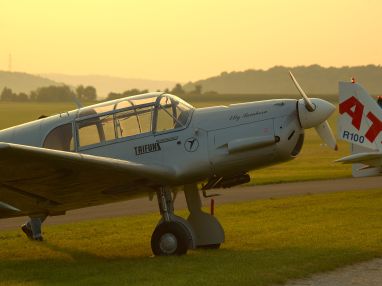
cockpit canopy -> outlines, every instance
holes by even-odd
[[[45,148],[57,149],[67,151],[88,146],[110,142],[118,139],[136,136],[143,134],[163,132],[167,132],[171,130],[182,128],[186,126],[194,109],[191,105],[177,97],[172,95],[161,93],[150,93],[107,102],[83,108],[79,110],[74,126],[74,132],[71,132],[71,124],[66,124],[58,127],[51,131],[46,138],[44,144]]]

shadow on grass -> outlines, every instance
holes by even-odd
[[[189,255],[178,257],[130,257],[106,258],[78,250],[67,249],[50,243],[44,243],[48,249],[62,253],[71,259],[39,259],[4,261],[0,261],[0,281],[5,285],[13,285],[27,283],[32,283],[38,285],[103,285],[107,284],[124,285],[216,285],[270,285],[276,283],[282,283],[290,279],[305,277],[313,273],[331,270],[341,266],[377,257],[377,253],[364,251],[354,248],[344,249],[322,248],[288,248],[239,251],[226,249],[214,250],[202,250],[190,251]]]

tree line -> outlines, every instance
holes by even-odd
[[[95,87],[91,86],[84,86],[82,85],[78,86],[74,89],[66,85],[57,86],[51,85],[53,86],[41,87],[31,92],[28,94],[23,92],[19,93],[14,93],[11,88],[4,87],[0,95],[0,100],[3,101],[24,102],[28,101],[41,102],[64,102],[73,101],[74,98],[85,101],[93,101],[97,100],[97,92]],[[202,92],[202,85],[195,85],[193,90],[187,91],[178,83],[171,89],[166,89],[162,92],[173,94],[181,97],[183,96],[198,95],[207,94]],[[134,88],[133,89],[127,90],[121,93],[110,92],[105,100],[113,100],[117,99],[150,92],[146,89],[141,90]]]
[[[266,70],[256,69],[252,69],[244,71],[223,72],[219,75],[202,80],[187,83],[182,87],[187,91],[195,89],[195,85],[202,85],[204,91],[214,91],[220,94],[249,94],[272,95],[296,95],[296,89],[289,76],[291,70],[308,95],[334,95],[338,93],[338,81],[350,81],[352,77],[366,88],[370,94],[378,95],[382,94],[382,86],[381,82],[382,76],[382,66],[378,65],[333,67],[322,67],[318,65],[311,65],[309,66],[299,66],[293,67],[275,66]]]
[[[73,101],[73,98],[86,101],[95,101],[97,98],[97,94],[96,89],[92,86],[86,86],[80,85],[74,90],[70,87],[66,85],[57,86],[53,86],[41,87],[33,91],[28,94],[22,92],[20,93],[14,93],[11,88],[4,87],[0,95],[0,100],[3,101],[26,102],[26,101],[45,102],[54,102]]]
[[[177,83],[172,89],[168,89],[163,90],[163,92],[173,94],[181,97],[184,96],[195,95],[199,95],[206,94],[202,92],[202,86],[200,85],[195,85],[193,90],[189,91],[184,90],[181,84]],[[141,94],[150,92],[146,89],[142,90],[137,89],[133,89],[127,90],[121,93],[111,92],[107,96],[106,100],[113,100],[122,98],[126,97]],[[159,92],[162,90],[156,90]],[[211,92],[207,93],[210,94]]]

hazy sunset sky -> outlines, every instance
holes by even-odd
[[[266,69],[275,65],[284,65],[288,66],[318,64],[328,66],[382,64],[382,0],[351,1],[323,0],[318,1],[302,0],[238,0],[232,1],[218,0],[152,0],[67,0],[63,1],[41,0],[0,0],[0,70],[8,70],[8,56],[12,54],[13,70],[34,73],[98,74],[136,78],[182,81],[196,80],[219,74],[223,71],[254,69]]]

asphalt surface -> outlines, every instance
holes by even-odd
[[[350,286],[378,286],[382,285],[382,259],[378,258],[370,261],[357,264],[334,270],[330,272],[315,274],[310,278],[294,280],[287,283],[285,286]]]
[[[382,176],[377,177],[353,178],[330,180],[313,181],[279,184],[244,187],[238,187],[222,190],[213,190],[209,193],[218,193],[222,195],[214,198],[216,207],[222,204],[272,198],[277,198],[310,194],[357,190],[377,189],[382,187]],[[156,197],[152,202],[147,198],[142,198],[128,201],[80,209],[67,212],[67,214],[62,216],[49,217],[44,224],[48,225],[59,224],[102,218],[118,217],[139,214],[154,212],[158,212],[158,219],[159,214]],[[14,229],[19,227],[22,223],[26,221],[26,217],[13,218],[0,220],[0,230]],[[186,202],[183,194],[179,193],[174,204],[176,209],[182,209],[186,208]],[[210,199],[203,198],[203,205],[209,205]]]

